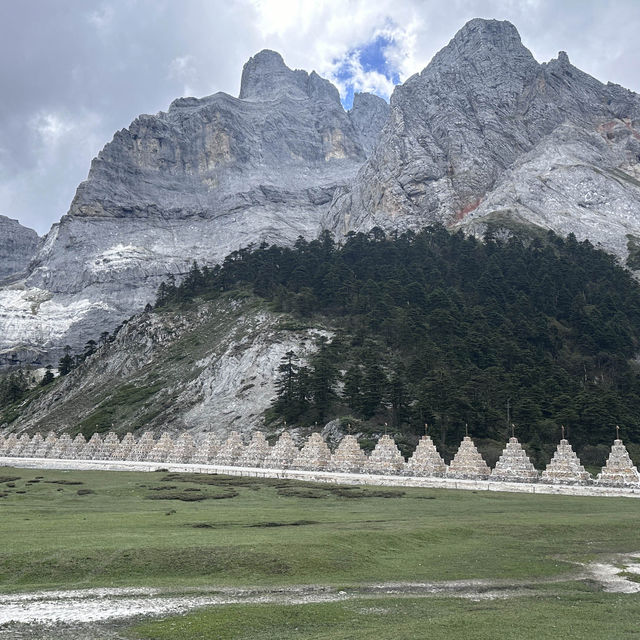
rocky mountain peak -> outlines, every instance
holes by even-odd
[[[420,75],[430,77],[442,74],[453,74],[457,76],[476,76],[485,79],[487,75],[498,78],[507,72],[509,75],[530,76],[537,70],[538,64],[529,50],[523,45],[518,32],[514,25],[507,21],[489,20],[477,18],[468,22],[457,32],[453,38],[434,58]]]
[[[521,40],[518,30],[511,22],[492,19],[475,18],[468,21],[455,35],[451,42],[462,48],[470,46],[474,48],[478,46],[493,46],[502,49],[516,49],[523,46]]]
[[[0,289],[0,317],[9,319],[0,328],[0,351],[20,347],[21,359],[45,356],[56,362],[63,344],[79,345],[112,328],[154,299],[158,285],[171,273],[180,277],[195,259],[201,264],[222,261],[227,254],[253,243],[293,244],[299,236],[315,238],[333,198],[354,177],[377,138],[384,119],[363,112],[359,127],[343,108],[336,87],[316,73],[290,69],[277,52],[264,50],[249,60],[243,69],[240,99],[221,92],[202,98],[184,98],[174,101],[167,112],[137,117],[130,126],[118,132],[93,161],[87,180],[80,184],[67,215],[50,232],[32,261],[21,290]]]
[[[239,97],[244,100],[261,101],[267,101],[276,99],[284,95],[298,99],[312,98],[318,100],[327,100],[340,103],[339,93],[333,85],[314,72],[310,74],[303,70],[292,70],[285,63],[281,55],[274,51],[265,49],[261,51],[247,61],[243,67]]]

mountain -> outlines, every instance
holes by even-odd
[[[351,112],[343,110],[336,87],[313,72],[288,69],[278,52],[262,51],[244,65],[239,98],[220,93],[202,99],[184,98],[174,101],[165,114],[139,116],[128,128],[118,132],[93,161],[88,178],[78,188],[68,213],[52,228],[23,278],[0,290],[0,353],[18,352],[21,359],[56,360],[64,343],[78,347],[146,306],[167,274],[185,275],[192,261],[213,264],[239,248],[264,242],[291,246],[299,235],[311,239],[324,229],[343,236],[351,231],[420,229],[435,222],[476,235],[525,229],[535,234],[548,229],[592,240],[632,268],[640,268],[640,96],[615,84],[604,84],[572,66],[566,53],[544,64],[536,61],[510,22],[476,19],[469,21],[421,72],[395,88],[389,105],[373,95],[356,95]]]
[[[522,43],[515,27],[508,22],[476,19],[467,23],[421,73],[413,76],[395,90],[390,100],[391,114],[378,145],[353,182],[333,202],[324,225],[341,231],[366,230],[378,225],[385,229],[418,229],[434,221],[480,233],[495,224],[522,223],[590,239],[624,259],[640,234],[640,96],[617,85],[601,83],[572,65],[564,51],[548,63],[539,64]]]
[[[40,239],[37,233],[33,230],[23,226],[16,220],[0,215],[0,281],[25,270],[36,253]]]
[[[239,99],[220,92],[202,99],[184,98],[174,101],[166,113],[140,116],[126,129],[119,131],[93,161],[87,180],[79,185],[68,213],[52,228],[24,280],[0,291],[0,313],[5,322],[0,335],[0,350],[19,350],[22,359],[56,359],[64,344],[78,346],[115,326],[154,299],[157,287],[168,275],[185,273],[194,260],[214,264],[231,252],[252,243],[292,244],[298,236],[315,237],[336,189],[345,185],[363,163],[389,110],[386,102],[375,96],[358,96],[350,113],[343,109],[336,87],[315,73],[288,69],[278,52],[262,51],[244,65]]]

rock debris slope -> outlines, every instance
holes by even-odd
[[[202,433],[206,432],[224,439],[233,429],[248,433],[264,425],[263,414],[274,398],[279,365],[286,352],[293,349],[305,360],[316,348],[316,337],[332,338],[333,333],[325,328],[291,329],[291,316],[270,312],[262,301],[252,298],[226,296],[214,301],[204,302],[191,309],[172,312],[143,312],[125,324],[112,341],[100,346],[97,353],[34,401],[11,424],[12,431],[19,433],[28,430],[91,433],[113,428],[121,434],[143,430]],[[139,455],[146,455],[150,452],[138,441]]]
[[[29,348],[52,351],[66,344],[77,346],[111,328],[153,299],[158,284],[170,274],[184,273],[193,261],[217,262],[233,251],[257,242],[292,244],[298,236],[315,237],[336,189],[353,177],[372,146],[389,107],[376,96],[359,96],[351,113],[344,111],[336,87],[315,73],[289,69],[277,52],[263,51],[245,63],[239,99],[220,92],[202,99],[186,98],[175,100],[166,113],[139,116],[127,129],[120,130],[93,161],[87,180],[79,185],[68,213],[51,229],[25,280],[0,292],[0,349]]]

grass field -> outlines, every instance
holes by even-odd
[[[535,594],[476,602],[448,597],[422,599],[386,594],[341,602],[295,605],[236,605],[200,610],[183,616],[141,623],[128,633],[141,638],[468,638],[548,638],[584,638],[635,637],[629,621],[640,617],[640,596],[600,593],[598,585],[575,581],[576,562],[588,562],[610,554],[639,552],[640,501],[633,499],[591,498],[442,490],[340,487],[295,482],[162,473],[73,472],[0,468],[0,591],[11,592],[56,588],[72,589],[100,586],[198,587],[271,586],[322,584],[350,590],[366,583],[497,579],[532,580],[566,576],[566,583],[541,583]],[[510,624],[522,625],[519,634],[507,634]]]
[[[416,599],[359,600],[355,602],[293,606],[256,605],[227,607],[200,611],[183,617],[142,624],[132,630],[132,637],[157,640],[290,640],[302,638],[309,640],[497,640],[564,640],[571,639],[608,640],[639,637],[640,601],[637,597],[607,594],[571,594],[564,596],[542,596],[534,598],[473,602],[448,598]]]

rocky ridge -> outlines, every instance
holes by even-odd
[[[200,99],[182,98],[174,101],[167,112],[140,116],[126,129],[117,132],[92,163],[88,179],[79,186],[68,213],[51,229],[25,278],[0,291],[0,350],[20,350],[24,357],[48,354],[54,361],[64,344],[80,346],[139,310],[154,299],[158,284],[170,274],[184,274],[194,259],[202,263],[221,262],[229,253],[254,243],[292,244],[299,236],[314,238],[321,230],[321,221],[337,188],[345,185],[363,162],[389,107],[380,98],[359,96],[351,113],[344,111],[336,87],[316,74],[288,68],[279,54],[265,50],[249,60],[243,70],[240,99],[221,93]]]
[[[467,23],[421,73],[413,76],[395,89],[390,102],[391,114],[377,146],[352,183],[334,198],[325,225],[346,232],[379,226],[385,229],[417,229],[435,221],[482,234],[491,223],[513,220],[564,234],[572,232],[580,239],[588,238],[624,259],[640,230],[640,96],[615,84],[603,84],[572,65],[564,51],[548,63],[539,64],[522,43],[515,27],[507,22],[476,19]]]
[[[315,73],[289,69],[276,51],[261,51],[244,65],[239,99],[220,92],[202,99],[180,98],[165,113],[141,116],[114,137],[93,162],[88,179],[79,186],[68,213],[48,234],[25,276],[0,289],[0,353],[16,352],[27,362],[34,358],[56,360],[64,343],[79,346],[143,308],[167,274],[183,274],[194,259],[213,264],[239,248],[263,241],[290,245],[301,235],[309,239],[325,228],[338,234],[380,227],[387,230],[417,229],[437,221],[481,236],[488,229],[550,229],[590,240],[640,269],[640,96],[617,85],[602,83],[574,67],[564,51],[547,63],[538,63],[509,22],[475,19],[468,22],[423,70],[396,88],[388,105],[378,97],[357,93],[351,112],[344,111],[336,87]]]
[[[16,220],[0,215],[0,281],[25,270],[36,253],[40,240],[38,234],[33,230],[23,226]]]

